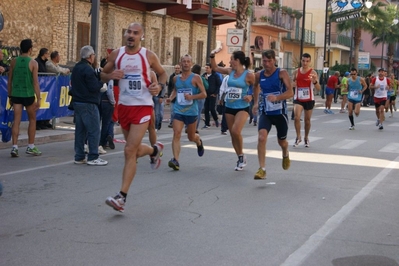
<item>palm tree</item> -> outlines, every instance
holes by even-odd
[[[395,46],[399,41],[399,35],[398,14],[397,5],[388,5],[385,11],[385,15],[383,20],[369,20],[370,25],[373,30],[374,28],[372,35],[373,45],[377,46],[380,44],[385,45],[383,44],[388,44],[387,54],[388,58],[388,74],[392,73],[393,67],[393,59],[395,50]]]
[[[337,30],[340,32],[347,31],[351,30],[353,25],[354,59],[354,67],[358,69],[359,48],[361,40],[361,35],[362,29],[373,33],[374,29],[370,25],[368,17],[371,17],[379,20],[384,18],[385,13],[381,7],[387,5],[377,0],[372,0],[373,4],[371,8],[369,9],[364,8],[361,12],[361,17],[344,21],[337,24]]]
[[[246,0],[237,0],[236,19],[236,23],[235,27],[238,29],[244,29],[243,41],[243,45],[242,50],[245,51],[245,44],[247,40],[247,29],[248,19],[249,11],[248,13],[249,6],[249,2],[253,2],[252,1]]]

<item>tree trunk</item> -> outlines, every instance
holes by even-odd
[[[388,53],[387,51],[388,59],[388,75],[389,77],[392,72],[393,74],[393,68],[394,52],[394,44],[390,43],[389,45],[388,43]]]
[[[244,29],[243,38],[243,42],[242,51],[245,51],[246,44],[247,38],[247,31],[248,17],[247,13],[248,7],[249,5],[248,0],[237,0],[236,22],[236,25],[235,25],[237,29]]]
[[[358,69],[359,54],[359,50],[361,39],[361,28],[355,28],[354,33],[354,37],[353,35],[354,41],[354,63],[353,61],[354,68]]]

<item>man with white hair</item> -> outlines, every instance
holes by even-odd
[[[96,74],[92,66],[95,59],[95,54],[94,49],[88,45],[81,48],[80,55],[82,60],[76,64],[71,75],[72,94],[75,119],[75,142],[74,146],[75,152],[74,164],[83,164],[99,166],[108,164],[108,162],[100,158],[99,159],[98,147],[100,136],[100,119],[98,105],[100,104],[101,90],[103,86],[103,83]],[[87,137],[89,152],[86,161],[84,149],[84,144]]]
[[[101,75],[103,81],[106,82],[112,79],[118,79],[120,92],[119,96],[118,109],[119,120],[126,142],[124,150],[125,158],[125,163],[122,175],[122,182],[120,191],[116,196],[107,198],[105,203],[117,211],[123,212],[128,191],[136,173],[137,165],[136,166],[137,158],[149,155],[151,168],[156,169],[160,166],[163,144],[159,142],[152,146],[141,143],[147,129],[150,123],[156,123],[150,119],[153,111],[153,96],[157,96],[163,88],[168,77],[159,60],[155,53],[141,46],[141,43],[144,39],[144,30],[141,24],[137,23],[131,23],[128,27],[124,35],[126,45],[113,51],[109,56],[106,64]],[[158,82],[151,82],[151,68],[158,76]],[[113,70],[120,76],[116,78],[110,76]]]

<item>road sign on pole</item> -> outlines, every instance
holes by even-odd
[[[243,44],[244,30],[242,29],[227,29],[227,36],[226,45],[229,46],[241,47]]]

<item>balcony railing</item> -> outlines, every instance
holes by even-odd
[[[330,40],[331,44],[335,44],[344,46],[349,47],[351,46],[351,39],[352,37],[341,34],[335,33],[331,33],[331,37]],[[361,40],[359,48],[359,50],[363,50],[363,41]],[[353,43],[352,45],[354,45]]]
[[[274,26],[282,28],[289,31],[293,30],[296,19],[292,16],[283,12],[282,10],[273,10],[267,7],[261,7],[257,6],[254,10],[253,19],[253,23],[263,23]]]
[[[216,2],[217,4],[217,8],[227,10],[233,12],[237,11],[236,10],[236,0],[219,0]],[[192,4],[209,4],[209,0],[192,0]],[[215,0],[213,1],[215,2]]]
[[[297,27],[295,31],[286,33],[282,36],[284,40],[299,42],[301,42],[302,29],[301,27]],[[304,44],[311,45],[315,45],[316,41],[316,34],[314,31],[308,30],[305,29],[304,42]]]

